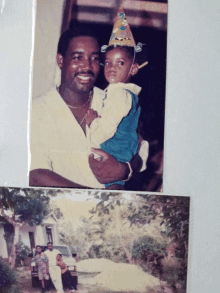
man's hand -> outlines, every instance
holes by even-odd
[[[99,155],[103,159],[97,158],[99,159],[94,159],[94,154],[90,154],[89,159],[89,164],[92,171],[98,181],[102,184],[111,183],[117,181],[124,180],[128,178],[129,170],[130,172],[128,165],[125,163],[118,162],[114,157],[107,153],[99,149],[96,149],[92,148],[92,150],[95,154]]]

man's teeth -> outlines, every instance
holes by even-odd
[[[78,75],[79,78],[83,80],[88,80],[90,77],[87,76],[86,78],[86,76]]]

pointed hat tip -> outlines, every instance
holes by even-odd
[[[109,46],[112,45],[126,46],[135,47],[136,46],[131,30],[125,15],[124,11],[122,7],[119,7],[117,14],[117,18],[114,24],[111,36],[109,42]]]

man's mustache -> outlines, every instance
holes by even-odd
[[[94,72],[90,70],[88,71],[83,71],[76,73],[75,74],[74,78],[75,77],[78,75],[83,75],[81,74],[90,75],[94,78]]]

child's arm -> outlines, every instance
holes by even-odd
[[[46,265],[46,272],[49,276],[49,262],[47,262]]]
[[[90,126],[91,132],[91,140],[96,143],[100,144],[113,137],[117,130],[117,128],[122,119],[127,116],[131,108],[132,104],[132,98],[129,92],[121,88],[116,89],[108,90],[107,98],[104,101],[104,106],[101,115],[101,117],[94,119]]]
[[[98,113],[92,109],[89,109],[86,114],[85,117],[86,124],[90,127],[90,126],[94,119],[99,117]]]

